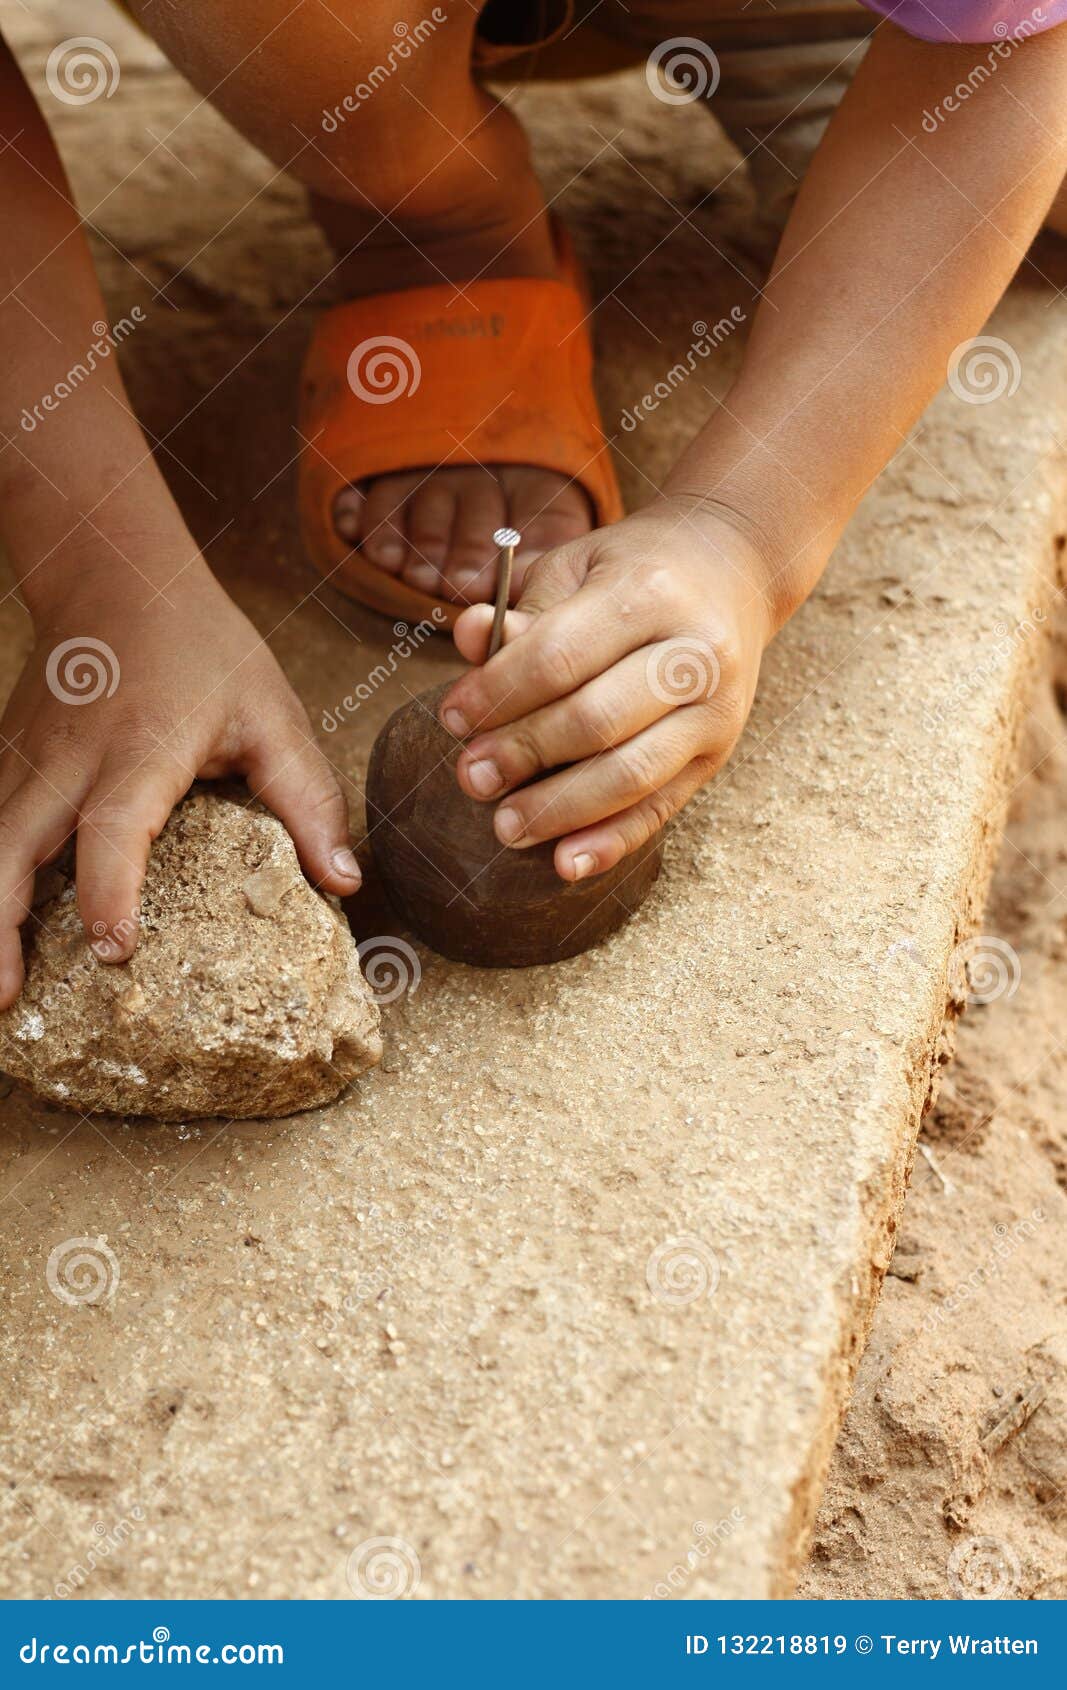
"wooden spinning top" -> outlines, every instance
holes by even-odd
[[[444,957],[481,966],[515,967],[553,962],[583,951],[617,930],[642,903],[659,873],[663,845],[659,836],[603,874],[573,883],[561,880],[553,865],[553,841],[517,851],[501,845],[493,831],[494,804],[473,801],[460,789],[454,772],[463,745],[438,722],[437,709],[451,681],[424,693],[396,711],[381,730],[372,750],[367,779],[368,830],[375,862],[394,907],[420,937]],[[499,647],[510,587],[511,561],[520,536],[513,530],[499,530],[493,539],[502,549],[490,657]]]

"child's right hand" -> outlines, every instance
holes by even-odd
[[[0,1009],[14,1001],[24,978],[19,928],[31,908],[35,869],[55,857],[76,829],[78,900],[87,936],[103,960],[124,961],[136,945],[137,908],[150,843],[195,778],[245,774],[251,790],[279,816],[292,834],[305,872],[316,885],[339,896],[355,892],[361,876],[349,843],[347,807],[331,766],[315,743],[306,714],[269,649],[201,562],[145,606],[149,591],[119,600],[113,589],[85,587],[36,616],[36,645],[4,713],[0,746]]]

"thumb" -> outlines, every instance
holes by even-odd
[[[361,873],[350,844],[347,805],[332,766],[302,724],[293,723],[287,732],[273,726],[268,736],[249,747],[243,762],[249,790],[272,810],[286,826],[294,842],[304,872],[317,888],[347,897],[360,887]]]
[[[592,534],[543,554],[527,571],[517,603],[505,616],[502,644],[507,645],[527,630],[538,616],[569,598],[583,585],[591,569],[594,555]],[[470,663],[480,665],[486,661],[494,614],[493,604],[481,604],[471,607],[460,616],[454,628],[454,641],[461,655]]]

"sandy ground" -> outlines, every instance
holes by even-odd
[[[900,1234],[829,1476],[810,1563],[797,1594],[816,1597],[944,1597],[946,1572],[956,1595],[1067,1597],[1067,1287],[1063,1267],[1067,1141],[1067,854],[1063,820],[1067,804],[1067,616],[1062,616],[1048,673],[1034,699],[1017,787],[983,929],[1012,947],[1001,952],[990,1003],[972,1007],[959,1025],[957,1059],[947,1068],[937,1104],[926,1119]]]

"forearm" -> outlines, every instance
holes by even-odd
[[[667,493],[722,501],[758,530],[773,560],[773,618],[780,623],[810,592],[851,512],[942,382],[953,348],[979,331],[1021,261],[1067,170],[1067,29],[1055,30],[1016,47],[982,86],[929,134],[921,121],[986,55],[982,46],[930,46],[884,25],[833,121],[805,179],[754,325],[740,376],[722,409],[690,446],[666,483]]]
[[[45,122],[8,49],[0,44],[0,199],[11,236],[0,250],[0,359],[6,374],[0,393],[0,533],[28,604],[35,613],[77,588],[95,586],[86,576],[108,576],[108,586],[130,591],[138,573],[159,585],[174,574],[179,554],[188,555],[191,542],[130,408],[86,239]]]

